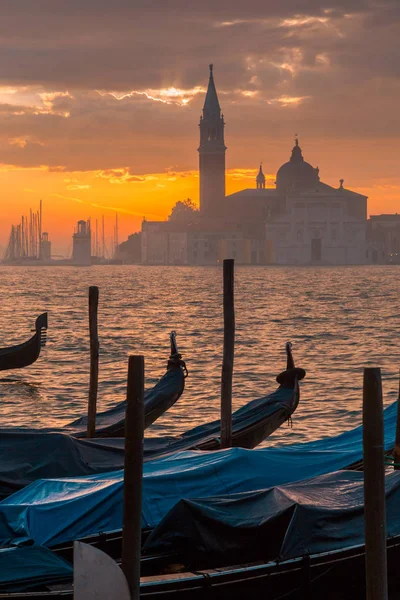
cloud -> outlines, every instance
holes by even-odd
[[[93,186],[91,186],[88,184],[70,184],[72,185],[68,185],[67,188],[69,190],[82,190],[89,189]]]
[[[398,100],[400,93],[400,4],[391,0],[282,0],[276,3],[271,0],[205,0],[198,5],[185,1],[109,0],[42,0],[33,12],[30,0],[4,0],[0,5],[0,163],[18,168],[75,173],[77,181],[65,183],[63,189],[95,195],[96,178],[106,184],[114,194],[141,190],[154,182],[154,187],[174,185],[185,173],[194,173],[198,166],[198,127],[208,75],[208,63],[213,61],[216,84],[226,123],[227,164],[230,170],[255,169],[262,157],[266,172],[273,173],[288,157],[295,132],[299,132],[306,158],[321,167],[321,176],[359,180],[376,177],[393,178],[397,168],[397,140],[400,134]],[[169,171],[167,178],[153,180],[148,177]],[[82,173],[97,173],[88,183]]]
[[[56,193],[53,196],[63,200],[71,201],[77,203],[86,205],[90,207],[122,214],[129,215],[142,218],[144,214],[134,211],[118,206],[113,206],[105,205],[101,203],[92,202],[75,197],[67,196],[62,194]],[[160,216],[156,214],[148,213],[145,215],[156,220],[160,220]]]
[[[292,97],[293,96],[282,95],[282,96],[268,100],[268,103],[274,105],[272,104],[277,104],[284,107],[290,106],[294,106],[296,107],[307,100],[308,100],[312,97],[308,96]]]
[[[149,181],[154,181],[158,179],[158,177],[153,175],[148,175],[148,174],[141,176],[134,175],[129,168],[123,167],[121,168],[105,170],[101,170],[95,173],[95,177],[105,179],[110,183],[119,185],[127,183],[145,183]]]

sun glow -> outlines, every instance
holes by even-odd
[[[294,97],[286,95],[282,95],[282,96],[268,100],[268,104],[274,105],[278,105],[282,107],[290,107],[290,106],[294,107],[298,106],[311,98],[310,96],[306,96]]]
[[[176,104],[182,106],[187,105],[193,98],[199,94],[204,94],[206,90],[203,86],[198,86],[190,89],[181,89],[173,87],[159,89],[137,90],[126,92],[107,92],[98,90],[98,93],[103,96],[105,95],[109,95],[120,101],[137,96],[143,96],[153,101],[168,104]]]
[[[299,15],[292,18],[284,19],[280,24],[281,27],[301,27],[306,25],[321,24],[326,24],[330,19],[327,17],[303,16]]]

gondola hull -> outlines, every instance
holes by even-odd
[[[243,597],[252,598],[264,598],[268,600],[302,600],[306,599],[311,600],[338,600],[365,600],[365,550],[363,546],[349,548],[343,551],[317,554],[282,562],[274,562],[238,565],[233,567],[199,570],[174,574],[142,576],[140,598],[151,600],[243,600]],[[37,587],[28,592],[0,591],[0,600],[73,600],[72,583],[66,581],[64,586],[59,584],[53,588],[41,589]],[[395,598],[400,591],[400,583],[398,575],[398,562],[400,558],[400,536],[388,540],[387,544],[389,596]],[[24,581],[24,589],[29,591],[29,581]]]
[[[145,392],[144,401],[145,429],[153,423],[179,400],[184,390],[185,380],[188,375],[188,371],[177,346],[176,339],[176,334],[173,330],[170,335],[171,354],[168,363],[167,372],[150,391]],[[122,401],[112,408],[96,415],[95,438],[114,438],[125,437],[125,423],[126,401]],[[65,426],[63,431],[77,438],[87,438],[87,416],[83,416]]]
[[[145,429],[152,424],[163,414],[177,402],[183,393],[185,385],[185,372],[181,366],[179,364],[170,368],[154,387],[145,393],[144,403],[145,419]],[[124,437],[125,433],[125,422],[126,400],[118,404],[114,407],[102,413],[97,414],[96,419],[96,425],[95,438],[113,438]],[[63,431],[77,438],[87,438],[87,417],[82,417],[63,427]]]
[[[265,418],[260,419],[259,421],[240,430],[233,430],[232,435],[232,446],[241,448],[252,449],[256,447],[266,439],[284,423],[289,420],[299,404],[300,394],[298,384],[292,392],[291,401],[286,405],[279,408],[272,414],[265,415]],[[215,450],[219,449],[220,445],[218,440],[214,439],[195,446],[197,449],[206,450]]]
[[[0,349],[0,371],[17,369],[26,367],[34,363],[39,357],[41,349],[46,344],[46,332],[48,325],[48,320],[47,313],[43,313],[36,321],[35,328],[35,334],[27,341],[21,344],[14,346]]]

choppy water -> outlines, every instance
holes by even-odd
[[[101,350],[100,361],[99,410],[105,409],[124,398],[128,353],[144,353],[148,388],[163,374],[169,350],[168,332],[173,329],[177,330],[179,346],[190,372],[184,396],[146,435],[178,434],[195,425],[218,417],[222,347],[222,270],[218,268],[108,266],[87,268],[0,268],[0,315],[1,347],[27,340],[36,315],[49,310],[48,344],[37,363],[23,370],[0,374],[0,421],[2,426],[60,426],[86,411],[89,364],[87,314],[87,290],[89,285],[98,285],[100,289],[99,323]],[[302,268],[240,267],[236,268],[236,338],[234,388],[234,408],[275,388],[274,378],[285,366],[284,342],[291,339],[296,362],[309,372],[301,387],[301,403],[293,418],[293,429],[283,426],[270,438],[269,443],[298,441],[329,435],[357,426],[361,417],[362,367],[381,366],[383,370],[384,398],[386,404],[396,399],[400,352],[399,267],[373,267]]]

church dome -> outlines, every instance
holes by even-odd
[[[302,191],[308,189],[319,182],[319,170],[308,163],[304,161],[301,150],[296,137],[295,145],[292,150],[290,161],[281,166],[277,173],[276,180],[276,187],[278,192],[287,193],[298,191]]]

